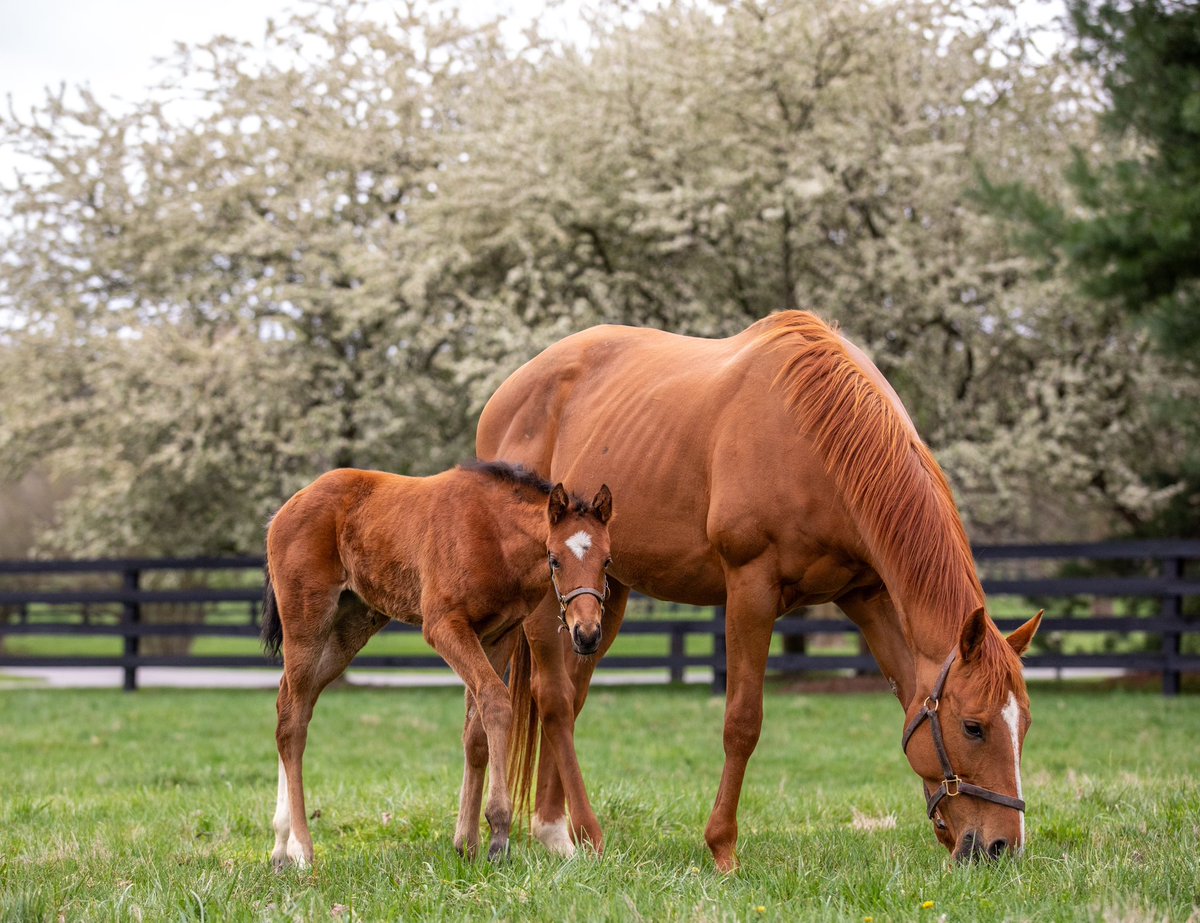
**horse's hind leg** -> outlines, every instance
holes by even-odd
[[[337,605],[335,614],[309,622],[317,628],[289,638],[285,627],[283,653],[285,667],[278,700],[278,722],[276,735],[280,761],[277,803],[273,823],[276,839],[271,859],[278,870],[292,863],[302,867],[312,862],[313,848],[305,811],[302,777],[302,761],[307,738],[307,730],[317,698],[325,687],[344,672],[345,668],[370,637],[387,622],[386,617],[371,611],[352,594],[342,594],[339,602],[332,594],[324,601],[327,612]],[[309,612],[320,610],[320,597],[315,593],[310,600]]]
[[[463,736],[465,761],[463,781],[460,796],[460,805],[453,845],[462,854],[474,857],[479,843],[479,824],[485,776],[489,758],[488,739],[484,726],[482,715],[469,686],[465,692],[466,715]],[[499,677],[511,655],[519,627],[515,631],[511,631],[486,650],[487,657]]]
[[[492,833],[488,857],[493,859],[507,854],[512,815],[512,802],[507,783],[507,745],[513,715],[507,689],[467,621],[456,614],[425,618],[425,638],[464,681],[477,706],[487,739],[488,761],[491,782],[485,815]]]

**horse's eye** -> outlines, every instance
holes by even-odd
[[[549,559],[550,567],[555,570],[559,569],[561,565],[559,559],[554,554],[550,554]]]
[[[969,737],[973,739],[980,740],[984,740],[984,729],[979,723],[972,721],[963,721],[963,727],[964,733]]]
[[[610,556],[609,558],[606,558],[603,565],[606,570],[610,568],[612,564],[612,560]]]

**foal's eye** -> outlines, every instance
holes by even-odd
[[[610,568],[612,564],[612,559],[610,557],[605,559],[603,566],[606,570]]]
[[[558,558],[553,554],[549,554],[549,561],[551,568],[556,570],[560,568],[560,562]]]
[[[978,740],[984,740],[984,728],[978,722],[970,721],[963,721],[963,727],[964,733],[970,738]]]

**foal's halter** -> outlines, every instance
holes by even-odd
[[[928,719],[936,752],[945,777],[932,794],[926,793],[928,817],[933,818],[939,804],[945,798],[964,794],[1024,812],[1027,806],[1022,799],[1002,794],[964,781],[953,770],[944,743],[938,711],[946,680],[957,653],[952,651],[945,662],[930,694],[924,701],[921,709],[905,729],[902,740],[902,747],[905,752],[914,732]]]
[[[568,606],[572,601],[580,597],[589,595],[595,597],[603,607],[609,595],[609,585],[606,573],[603,593],[591,587],[579,587],[563,594],[558,585],[556,569],[550,562],[550,571],[552,584],[560,609],[559,617],[561,624],[559,631],[568,630],[566,615]]]

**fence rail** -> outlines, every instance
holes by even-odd
[[[126,689],[134,690],[140,667],[262,667],[270,664],[252,645],[259,631],[262,561],[258,557],[60,561],[0,561],[0,667],[120,667]],[[1163,540],[1093,544],[982,546],[974,550],[992,612],[1002,631],[1016,628],[1036,607],[1048,611],[1026,666],[1062,669],[1114,669],[1160,674],[1165,695],[1179,692],[1182,673],[1200,673],[1200,540]],[[696,609],[635,599],[614,650],[601,662],[601,669],[664,670],[671,681],[680,681],[691,667],[711,670],[715,691],[725,688],[724,609]],[[768,669],[792,672],[843,670],[874,672],[878,669],[847,620],[822,613],[779,619]],[[413,641],[412,650],[378,654],[370,647],[354,661],[355,668],[444,669],[442,659]],[[203,639],[227,639],[238,650],[196,653],[189,649]],[[666,638],[665,651],[638,652],[644,636]],[[69,642],[82,638],[102,650],[71,649]],[[392,624],[384,632],[415,632],[410,626]]]

